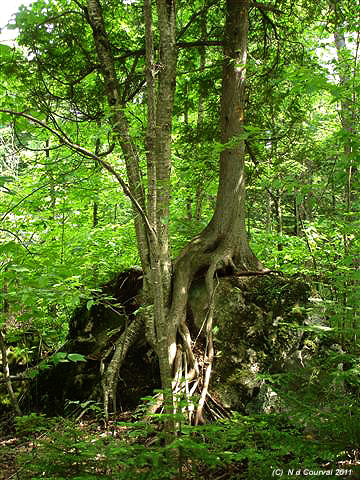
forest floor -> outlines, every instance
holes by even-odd
[[[123,478],[116,475],[112,476],[111,461],[107,461],[100,450],[91,450],[91,446],[100,441],[105,445],[118,445],[127,435],[128,426],[119,426],[118,420],[130,422],[133,412],[128,412],[111,422],[106,429],[103,421],[92,418],[82,419],[78,421],[69,421],[73,430],[71,434],[71,443],[66,438],[66,431],[59,426],[63,419],[56,419],[56,428],[59,441],[57,445],[54,429],[50,425],[45,429],[34,426],[34,432],[18,432],[13,422],[6,416],[0,419],[0,480],[25,479],[72,479]],[[167,478],[174,480],[199,478],[211,480],[226,480],[249,479],[248,462],[240,461],[231,462],[218,468],[206,466],[202,469],[197,469],[197,476],[192,471],[192,461],[188,459],[182,465],[180,474],[172,472],[168,477],[154,477],[151,473],[148,466],[142,467],[140,462],[135,469],[141,479]],[[360,480],[360,449],[355,449],[342,456],[342,460],[333,463],[331,467],[325,463],[319,465],[318,471],[327,472],[331,469],[334,474],[317,473],[313,476],[303,471],[299,476],[310,479],[325,475],[329,478],[356,480]],[[62,465],[57,472],[49,473],[44,465],[57,462],[56,457],[61,459]],[[154,437],[137,437],[136,443],[142,442],[142,446],[151,450]],[[78,458],[70,457],[75,445],[74,441],[88,453],[82,458],[82,453],[77,452]],[[270,472],[268,478],[252,475],[250,480],[269,480],[275,475]],[[294,476],[285,470],[280,476],[287,478]],[[85,465],[84,458],[89,465],[79,472],[79,464]],[[55,447],[55,458],[51,459],[54,454],[51,445]],[[46,451],[46,444],[50,446]],[[63,441],[59,438],[64,435]],[[94,458],[89,458],[92,453]]]

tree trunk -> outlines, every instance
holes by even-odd
[[[94,41],[97,55],[104,80],[105,90],[109,106],[111,110],[111,120],[113,127],[114,136],[121,147],[125,160],[130,189],[135,199],[143,210],[145,210],[145,197],[139,164],[139,160],[135,146],[129,133],[129,127],[128,122],[123,110],[122,95],[116,72],[114,57],[105,27],[101,5],[99,0],[88,0],[86,13],[88,22],[92,28]],[[135,228],[139,249],[139,253],[143,269],[147,270],[149,266],[149,248],[145,226],[141,219],[138,211],[133,206]]]
[[[209,280],[218,268],[230,266],[234,270],[251,269],[262,269],[262,266],[251,251],[246,234],[245,217],[245,199],[244,140],[240,137],[243,132],[244,120],[245,98],[244,94],[245,83],[248,23],[248,1],[228,0],[226,4],[227,12],[224,36],[224,58],[221,109],[221,133],[224,149],[221,153],[219,183],[214,215],[206,228],[185,247],[175,262],[174,289],[172,308],[172,317],[175,322],[179,322],[185,312],[187,292],[195,273],[205,268],[209,268]]]
[[[144,308],[142,314],[146,335],[158,356],[164,397],[165,410],[168,414],[174,412],[173,391],[180,388],[179,379],[186,377],[187,381],[195,381],[193,389],[201,385],[200,399],[195,421],[203,422],[203,409],[208,389],[214,352],[212,341],[212,317],[215,273],[219,268],[234,271],[262,269],[262,265],[251,251],[246,234],[245,217],[245,203],[244,142],[243,137],[249,0],[227,0],[224,39],[224,58],[221,106],[221,136],[224,148],[220,156],[220,173],[218,190],[214,214],[208,226],[185,247],[175,262],[172,270],[169,248],[168,223],[169,219],[172,113],[176,79],[175,1],[157,0],[158,27],[160,35],[160,48],[159,69],[156,73],[153,55],[152,24],[152,6],[150,0],[145,0],[144,5],[146,36],[146,79],[148,114],[147,137],[147,162],[148,188],[147,203],[142,185],[137,154],[128,132],[128,125],[122,109],[120,93],[111,46],[106,33],[99,0],[88,0],[88,19],[92,29],[98,58],[101,65],[108,102],[112,112],[113,130],[124,154],[131,192],[145,214],[141,218],[136,211],[135,220],[138,245],[144,273]],[[206,327],[207,338],[203,372],[201,376],[192,347],[192,342],[186,322],[186,312],[189,289],[196,273],[204,274],[208,292],[208,307]],[[109,374],[104,376],[107,399],[115,389],[113,384],[118,370],[115,359],[123,360],[123,353],[114,354],[108,368]],[[169,433],[172,427],[169,421],[166,428]]]
[[[3,295],[4,293],[2,312],[4,325],[0,325],[0,345],[1,361],[4,378],[9,395],[11,404],[16,415],[21,416],[22,414],[21,410],[18,403],[16,396],[13,389],[8,361],[7,352],[4,335],[5,331],[6,319],[9,314],[9,305],[6,297],[7,291],[7,283],[5,282],[3,286]]]
[[[251,251],[246,234],[245,217],[245,180],[244,163],[245,145],[241,136],[243,132],[245,103],[245,83],[248,24],[248,10],[249,4],[247,0],[226,0],[226,20],[224,36],[224,60],[221,105],[221,131],[224,148],[220,157],[220,173],[218,190],[214,214],[208,226],[183,249],[176,261],[174,267],[173,293],[169,320],[173,326],[168,339],[171,365],[176,360],[176,332],[180,332],[184,344],[183,350],[190,353],[187,359],[190,373],[189,380],[193,379],[198,367],[192,351],[186,323],[186,310],[189,289],[195,274],[203,271],[208,292],[208,307],[206,327],[207,339],[200,401],[195,420],[196,424],[203,421],[203,408],[208,388],[214,354],[212,340],[212,317],[214,286],[214,276],[217,270],[227,268],[233,271],[262,269],[262,265]]]
[[[340,80],[340,84],[346,91],[340,103],[340,118],[342,127],[348,136],[344,142],[343,152],[346,163],[346,178],[344,191],[345,208],[348,220],[353,220],[351,215],[353,200],[353,187],[354,167],[352,157],[352,137],[354,133],[354,106],[351,99],[352,95],[351,68],[349,60],[349,52],[346,46],[345,36],[342,29],[341,12],[340,10],[342,2],[338,2],[335,0],[330,0],[330,4],[335,16],[335,24],[334,41],[337,54],[337,61],[338,65],[337,72]],[[344,232],[344,246],[345,254],[348,255],[350,248],[348,235]]]

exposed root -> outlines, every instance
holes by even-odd
[[[123,362],[129,349],[139,337],[142,329],[143,321],[139,315],[124,331],[117,341],[114,347],[115,351],[109,364],[103,374],[102,381],[102,386],[104,398],[104,409],[105,421],[107,422],[109,418],[109,401],[112,400],[114,413],[116,410],[116,394],[119,372]],[[103,366],[104,359],[102,361],[102,370]]]
[[[192,241],[179,256],[174,266],[173,291],[170,303],[162,313],[166,317],[163,323],[167,327],[160,332],[167,341],[168,363],[171,367],[172,383],[170,379],[175,402],[172,407],[175,413],[180,410],[187,415],[189,421],[196,424],[204,423],[206,419],[215,419],[224,414],[225,408],[218,405],[209,396],[209,388],[214,356],[213,334],[214,298],[217,285],[214,285],[217,271],[228,271],[238,275],[255,274],[263,275],[271,272],[262,267],[249,248],[235,247],[230,225],[228,232],[212,231],[205,231]],[[109,402],[112,398],[114,411],[116,407],[116,391],[118,374],[129,347],[133,344],[140,332],[140,325],[144,325],[145,335],[148,342],[157,353],[166,351],[158,346],[154,317],[156,314],[153,305],[147,305],[145,300],[145,305],[135,321],[128,328],[128,333],[124,332],[117,343],[114,354],[103,377],[104,404],[105,418],[108,418]],[[199,272],[204,275],[208,299],[203,328],[205,332],[205,343],[201,353],[194,351],[200,332],[193,342],[187,323],[187,311],[188,297],[192,282]],[[162,404],[159,398],[150,411],[158,411]],[[180,406],[178,399],[185,399],[187,407]],[[194,394],[199,396],[198,403],[195,407]],[[163,366],[166,359],[162,358]]]
[[[206,346],[204,354],[204,362],[206,367],[203,385],[196,413],[195,424],[204,423],[203,411],[206,398],[208,392],[214,356],[213,338],[212,331],[214,307],[214,297],[216,288],[214,288],[214,276],[216,269],[216,260],[210,267],[206,276],[206,283],[208,292],[209,300],[206,327]]]

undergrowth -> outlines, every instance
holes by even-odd
[[[307,478],[318,478],[318,471],[333,471],[333,475],[326,474],[328,478],[340,478],[335,469],[340,467],[348,472],[343,478],[355,478],[356,450],[353,441],[359,438],[360,424],[357,417],[348,432],[343,427],[341,439],[336,433],[339,425],[349,425],[348,414],[348,405],[331,412],[331,421],[326,422],[326,415],[305,424],[299,418],[288,413],[279,413],[245,416],[234,413],[231,418],[207,425],[197,426],[182,425],[177,438],[169,445],[165,445],[158,422],[137,420],[125,422],[113,420],[107,429],[100,427],[98,421],[77,422],[59,417],[51,430],[41,434],[44,422],[44,416],[38,416],[39,426],[35,422],[36,415],[29,416],[29,428],[26,430],[26,416],[19,424],[21,435],[33,436],[32,450],[18,455],[17,460],[19,479],[61,479],[88,480],[103,479],[120,480],[194,479],[243,479],[266,480],[285,472],[308,471],[316,474],[307,473]],[[352,405],[354,410],[360,405]]]

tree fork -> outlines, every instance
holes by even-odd
[[[229,266],[234,272],[238,271],[265,272],[261,263],[251,251],[246,234],[245,217],[245,176],[244,167],[245,145],[241,135],[244,131],[245,89],[249,0],[226,0],[226,18],[224,36],[224,57],[221,105],[221,133],[222,143],[227,145],[231,142],[233,146],[224,148],[220,156],[220,175],[215,212],[208,226],[183,249],[176,261],[174,267],[172,301],[169,316],[173,326],[173,338],[169,338],[169,345],[176,345],[176,333],[185,322],[189,290],[196,273],[205,269],[205,280],[208,294],[207,331],[207,345],[205,355],[207,364],[201,397],[196,416],[195,422],[203,421],[203,410],[209,384],[213,357],[212,328],[214,286],[213,281],[216,270]],[[174,362],[177,352],[173,350],[169,361]]]

